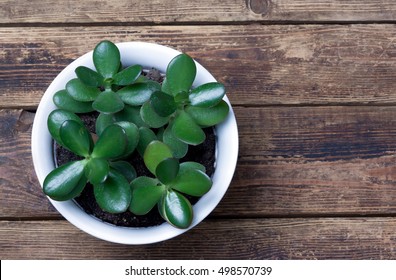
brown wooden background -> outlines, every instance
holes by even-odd
[[[314,259],[396,259],[396,1],[388,0],[174,0],[66,1],[42,0],[0,0],[0,259]],[[80,231],[66,221],[56,212],[42,193],[33,170],[30,147],[31,128],[35,110],[43,93],[55,76],[74,59],[90,50],[103,38],[114,42],[139,41],[160,43],[189,53],[225,84],[239,124],[240,152],[236,173],[226,196],[208,219],[186,234],[166,242],[144,246],[128,246],[109,243],[94,238]]]

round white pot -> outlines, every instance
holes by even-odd
[[[148,244],[166,240],[179,235],[194,227],[213,211],[224,195],[232,179],[236,165],[238,153],[238,134],[236,121],[234,113],[230,105],[230,112],[226,120],[216,127],[217,141],[216,169],[213,178],[213,185],[210,191],[205,195],[193,206],[194,216],[191,226],[187,229],[182,230],[173,227],[167,223],[157,226],[142,228],[135,228],[116,226],[102,221],[84,212],[73,200],[62,202],[50,200],[54,207],[71,223],[80,229],[98,238],[112,242],[124,244]],[[92,51],[77,59],[65,68],[54,80],[44,94],[36,112],[32,132],[32,152],[34,167],[41,186],[48,173],[55,168],[52,140],[47,127],[47,119],[50,112],[56,108],[52,100],[54,93],[65,88],[66,83],[71,79],[76,77],[74,70],[81,65],[93,68]],[[139,42],[127,42],[117,44],[121,54],[121,59],[124,66],[139,64],[146,69],[153,67],[164,73],[168,64],[172,58],[181,53],[168,47],[155,44]],[[214,77],[196,61],[197,69],[197,75],[193,86],[215,81]],[[230,104],[228,99],[225,95],[224,100]]]

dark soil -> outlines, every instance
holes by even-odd
[[[93,191],[93,186],[88,183],[84,190],[79,197],[75,198],[75,200],[85,212],[94,216],[104,221],[115,225],[129,227],[146,227],[158,225],[164,222],[156,207],[146,215],[138,216],[128,211],[124,213],[116,214],[108,213],[102,210],[96,202]],[[214,172],[216,137],[213,128],[204,129],[206,136],[205,142],[197,146],[190,146],[187,155],[180,161],[193,161],[198,162],[205,166],[207,175],[212,176]],[[82,159],[59,145],[55,144],[56,156],[56,162],[58,166],[62,165],[73,160]],[[139,154],[135,152],[127,159],[135,168],[138,176],[146,176],[153,177],[145,166],[143,161]],[[88,130],[93,133],[95,132],[95,123],[98,113],[89,113],[87,114],[80,114],[80,117],[85,124]],[[159,81],[160,74],[150,71],[147,77]],[[200,198],[190,197],[186,196],[194,205]]]

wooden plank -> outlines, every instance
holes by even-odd
[[[234,179],[225,197],[213,213],[214,217],[268,217],[301,216],[366,215],[394,215],[396,211],[396,140],[396,110],[392,107],[289,107],[255,108],[235,107],[239,127],[240,139],[239,161]],[[42,193],[33,170],[30,149],[30,137],[33,114],[18,110],[1,110],[0,115],[1,130],[0,143],[0,191],[5,198],[0,205],[0,217],[6,218],[11,217],[59,217]]]
[[[393,25],[347,25],[261,26],[251,25],[249,26],[166,26],[144,27],[95,27],[53,28],[0,28],[0,108],[22,108],[35,109],[44,91],[59,72],[74,59],[89,51],[101,40],[108,39],[118,42],[123,41],[141,41],[161,43],[189,53],[210,70],[217,79],[225,84],[232,103],[236,105],[256,105],[301,104],[310,105],[359,104],[396,105],[396,40],[396,30]]]
[[[99,240],[84,233],[65,221],[0,221],[0,258],[5,259],[355,259],[396,259],[396,218],[351,218],[347,219],[337,218],[321,219],[276,219],[232,220],[207,220],[188,232],[174,239],[164,242],[150,245],[138,246],[131,246],[114,244]]]
[[[43,215],[47,217],[59,217],[59,215],[54,209],[41,191],[38,181],[33,168],[30,145],[31,137],[31,131],[34,115],[35,114],[20,110],[0,110],[0,173],[0,191],[2,199],[0,216],[12,217],[13,216],[19,217],[23,216],[36,217]]]
[[[182,23],[246,22],[301,22],[330,21],[334,22],[359,21],[391,21],[396,19],[396,4],[391,0],[374,0],[370,1],[354,0],[306,0],[302,1],[288,0],[220,0],[216,1],[204,0],[181,0],[177,1],[167,0],[162,1],[152,0],[141,1],[137,0],[123,0],[119,1],[97,0],[77,1],[31,0],[27,6],[24,1],[0,0],[0,23],[6,24],[11,23],[15,24],[22,23],[134,23],[157,24]]]

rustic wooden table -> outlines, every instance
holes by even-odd
[[[79,1],[29,0],[0,0],[0,259],[301,259],[396,259],[396,2],[391,0],[217,0],[162,0]],[[31,128],[38,102],[53,78],[71,61],[90,50],[103,38],[114,42],[139,41],[160,43],[187,52],[212,72],[217,79],[225,84],[239,124],[240,152],[236,173],[228,192],[216,210],[201,224],[186,234],[166,242],[145,246],[124,246],[101,241],[80,231],[60,216],[42,193],[33,170],[30,146]]]

